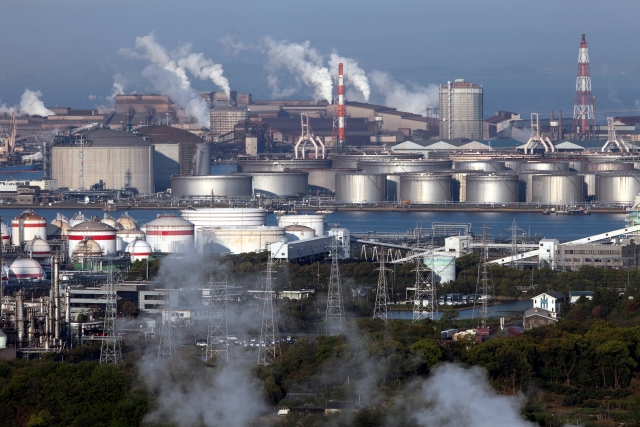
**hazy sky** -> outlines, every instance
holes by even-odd
[[[498,108],[522,111],[572,110],[580,35],[585,32],[589,44],[594,93],[598,98],[599,122],[606,110],[634,110],[640,97],[640,33],[637,22],[640,11],[640,2],[636,0],[608,2],[589,0],[538,1],[532,2],[488,0],[327,1],[319,2],[281,0],[268,2],[262,1],[88,1],[0,0],[0,103],[16,104],[26,87],[43,92],[44,104],[86,108],[101,104],[110,93],[115,73],[124,76],[129,83],[128,90],[149,91],[149,83],[140,74],[147,62],[126,57],[117,52],[123,48],[134,48],[136,38],[153,32],[157,41],[170,50],[178,49],[181,44],[191,43],[193,50],[222,65],[233,90],[253,92],[255,98],[266,98],[273,92],[267,85],[266,56],[255,50],[245,51],[234,57],[227,56],[219,38],[229,35],[245,45],[256,46],[265,37],[300,43],[306,40],[324,56],[334,51],[356,60],[367,73],[377,70],[385,71],[411,89],[416,85],[441,84],[460,76],[485,86],[485,117]],[[190,79],[196,90],[217,90],[210,82]],[[293,97],[310,97],[313,91],[301,85]],[[373,90],[371,101],[382,100]]]

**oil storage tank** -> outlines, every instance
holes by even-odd
[[[267,250],[268,246],[279,241],[284,241],[285,237],[285,228],[273,226],[244,226],[242,227],[215,227],[199,229],[198,231],[197,244],[198,252],[203,253],[215,254],[226,253],[237,254],[251,252],[257,252]]]
[[[502,172],[506,170],[505,161],[500,161],[479,160],[475,161],[455,161],[454,168],[457,170],[476,171],[493,173],[491,172]]]
[[[382,174],[349,173],[347,174],[336,174],[336,182],[335,203],[372,203],[385,201],[386,191],[386,175]]]
[[[278,216],[278,227],[286,227],[290,225],[302,225],[310,228],[315,230],[316,236],[324,236],[325,232],[325,216],[321,214],[312,214],[306,215],[303,214],[299,215],[286,215]]]
[[[635,196],[640,193],[640,172],[633,172],[601,172],[596,174],[596,200],[601,204],[631,204]]]
[[[201,209],[190,209],[181,211],[181,216],[193,224],[196,229],[206,227],[235,226],[258,226],[266,224],[267,210],[260,208],[205,208]]]
[[[533,177],[536,176],[550,174],[554,173],[549,171],[529,170],[524,171],[518,171],[519,187],[519,201],[529,203],[533,202]]]
[[[184,197],[188,196],[211,197],[211,196],[232,198],[239,197],[252,197],[252,176],[246,176],[229,175],[216,176],[171,176],[171,193],[173,197]]]
[[[546,171],[565,172],[569,172],[569,162],[565,162],[557,161],[559,162],[545,161],[538,161],[534,162],[520,162],[518,165],[518,171]]]
[[[136,188],[139,193],[149,194],[154,191],[153,159],[154,155],[154,148],[149,142],[131,133],[108,129],[97,129],[83,132],[71,143],[62,141],[53,145],[51,149],[51,169],[52,179],[57,180],[58,188],[80,189],[81,187],[88,188],[102,180],[108,189]],[[81,152],[83,153],[83,183],[80,182],[80,164],[78,160]]]
[[[308,189],[308,173],[304,172],[256,172],[247,175],[239,174],[236,176],[252,176],[252,181],[254,194],[259,194],[271,196],[294,196],[307,193]]]
[[[162,215],[145,225],[146,240],[149,244],[154,252],[171,253],[187,252],[193,249],[194,245],[194,224],[180,217],[169,215]]]
[[[634,170],[634,163],[628,162],[597,162],[586,165],[586,171],[590,172],[611,171],[630,171]]]
[[[290,169],[327,169],[332,167],[332,161],[329,159],[245,159],[237,161],[238,172],[248,173],[259,172],[281,172]]]
[[[357,161],[366,160],[382,160],[387,159],[387,160],[410,159],[421,159],[424,155],[417,153],[402,153],[380,154],[333,154],[332,152],[329,156],[333,163],[332,167],[340,169],[342,168],[353,169],[358,168]]]
[[[448,160],[416,159],[362,159],[357,162],[357,167],[365,173],[372,174],[387,174],[410,173],[430,172],[451,170],[452,166],[452,162]]]
[[[452,200],[451,188],[452,176],[445,174],[410,174],[401,176],[400,195],[400,200],[404,201],[408,201],[413,204],[419,204],[438,203]]]
[[[475,203],[513,203],[518,202],[519,194],[518,176],[514,174],[468,174],[466,177],[466,202]]]
[[[402,174],[386,174],[386,202],[396,202],[400,201],[400,192],[401,180]]]
[[[309,189],[313,192],[317,191],[324,192],[335,192],[335,176],[339,173],[354,173],[358,171],[358,169],[338,169],[333,168],[329,169],[308,169],[303,171],[308,173],[308,181]]]
[[[101,248],[103,256],[112,256],[116,254],[116,230],[112,227],[103,223],[96,217],[95,217],[90,220],[83,222],[70,229],[68,233],[69,237],[69,256],[72,257],[75,248],[77,244],[87,238],[89,238],[97,242]]]
[[[584,201],[584,181],[581,175],[574,174],[546,174],[542,175],[534,175],[532,192],[533,198],[533,202],[544,204],[569,204],[580,203]]]
[[[37,214],[31,210],[26,210],[11,221],[11,244],[15,246],[20,246],[24,243],[32,240],[36,237],[47,239],[47,223],[45,218]]]

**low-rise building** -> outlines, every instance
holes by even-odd
[[[569,300],[571,304],[576,304],[580,298],[584,296],[587,300],[592,300],[594,292],[592,291],[570,291],[569,294]]]
[[[557,318],[560,312],[562,304],[567,301],[567,297],[557,292],[553,291],[549,291],[538,295],[532,298],[533,302],[533,308],[539,308],[548,311],[552,317]]]
[[[538,327],[549,325],[554,323],[558,321],[558,318],[552,315],[550,311],[536,307],[525,310],[523,318],[523,324],[525,330],[529,330]]]

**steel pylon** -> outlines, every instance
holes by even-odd
[[[221,357],[227,362],[229,358],[228,323],[228,284],[227,280],[220,282],[213,282],[213,279],[209,283],[210,298],[209,303],[209,324],[207,340],[206,360],[215,357]]]
[[[164,298],[159,338],[158,360],[169,359],[173,356],[174,351],[171,333],[171,328],[170,291],[166,290]]]
[[[334,234],[332,241],[331,252],[332,262],[331,269],[331,273],[329,281],[328,292],[326,315],[325,319],[327,323],[334,321],[341,322],[344,317],[344,307],[342,295],[342,291],[340,278],[337,236]]]
[[[277,356],[278,342],[278,329],[274,306],[275,292],[272,281],[273,265],[273,259],[269,257],[267,265],[263,311],[259,346],[258,365],[270,365]]]
[[[489,308],[490,301],[492,297],[492,292],[493,288],[491,279],[489,275],[488,266],[488,260],[489,256],[487,230],[486,222],[483,226],[482,237],[482,249],[481,260],[478,269],[478,276],[476,288],[476,298],[474,298],[474,315],[476,306],[479,302],[480,308],[480,323],[479,327],[483,329],[487,327],[488,318],[490,317]],[[478,295],[480,295],[480,301],[478,301]]]
[[[113,263],[109,262],[107,268],[107,290],[104,323],[104,334],[101,346],[100,364],[113,363],[120,363],[122,359],[121,341],[117,331],[117,295],[115,289],[115,284],[116,280]]]
[[[433,258],[433,247],[429,247],[428,251],[423,256],[415,258],[417,262],[416,269],[415,294],[413,304],[413,315],[412,322],[418,322],[424,319],[430,319],[434,321],[438,319],[438,305],[437,288],[432,270],[434,265]],[[426,267],[429,262],[430,268]]]
[[[379,318],[386,322],[388,321],[388,307],[389,299],[388,295],[387,276],[386,272],[389,270],[385,266],[384,257],[380,257],[379,277],[376,295],[376,299],[374,308],[373,319]]]

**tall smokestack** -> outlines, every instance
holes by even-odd
[[[576,85],[576,94],[574,104],[573,127],[573,133],[575,137],[582,138],[592,137],[595,127],[594,101],[592,93],[588,49],[585,35],[583,34],[579,50],[578,67]]]
[[[20,347],[24,342],[25,325],[24,318],[24,292],[25,291],[21,290],[16,293],[16,305],[15,314],[16,322],[17,336],[18,346]]]
[[[333,111],[334,118],[334,136],[333,134],[334,142],[337,138],[337,145],[339,150],[341,151],[347,146],[347,133],[345,127],[346,123],[345,119],[346,115],[346,111],[344,97],[344,75],[342,69],[342,61],[338,65],[338,98]],[[336,127],[337,129],[337,135],[335,135]]]
[[[57,343],[60,338],[60,304],[59,281],[59,257],[56,255],[54,255],[53,260],[52,282],[53,290],[53,294],[54,314],[53,318],[54,328],[54,337]]]

